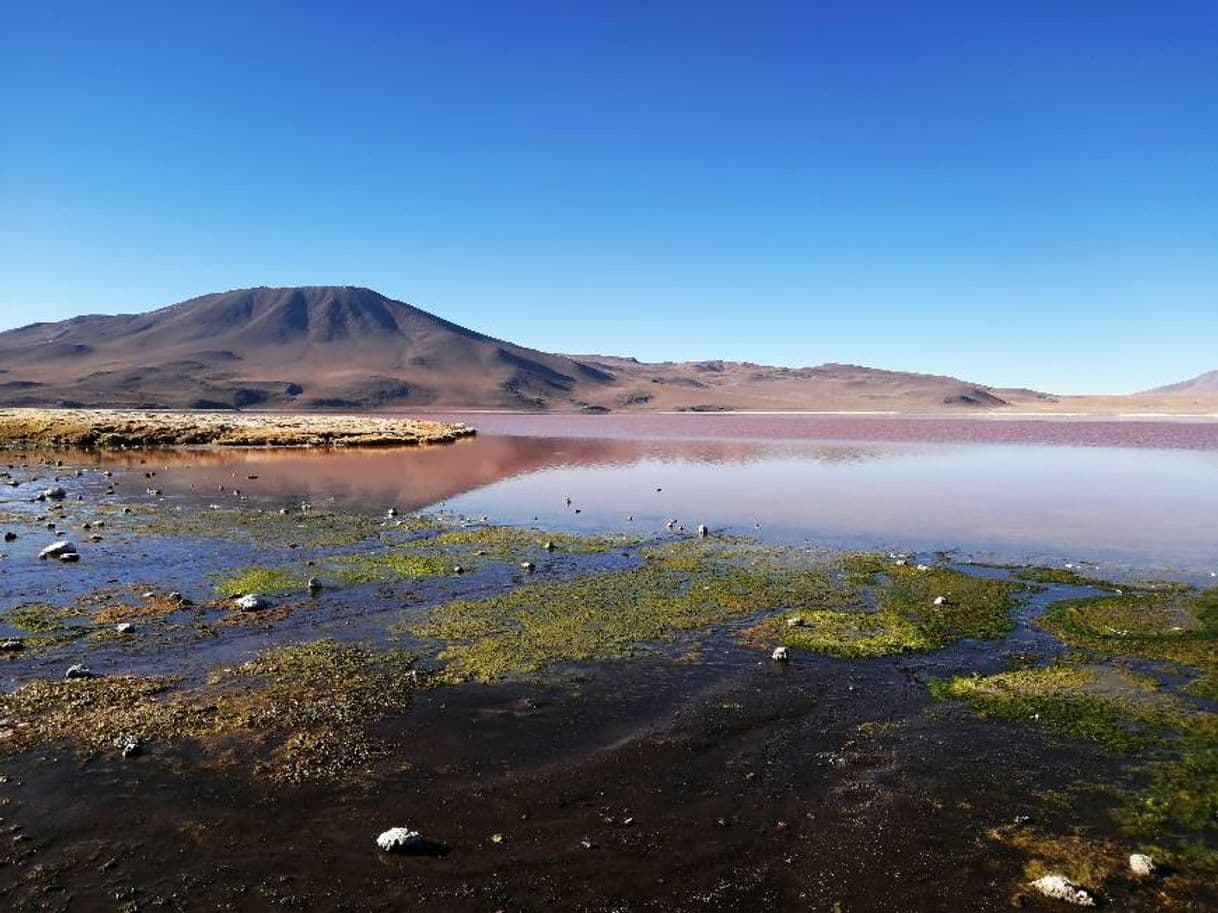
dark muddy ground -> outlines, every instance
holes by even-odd
[[[1089,792],[1096,784],[1132,791],[1144,775],[1123,756],[1031,726],[980,717],[963,705],[934,698],[928,682],[1050,662],[1067,647],[1034,624],[1049,602],[1094,593],[1092,587],[1053,583],[1019,593],[1013,630],[996,640],[961,640],[941,650],[864,659],[828,656],[796,649],[784,664],[739,636],[757,617],[740,617],[687,631],[626,661],[555,662],[538,673],[488,682],[447,679],[437,647],[402,630],[437,604],[638,566],[644,541],[609,547],[516,550],[509,557],[467,545],[442,553],[468,572],[402,576],[279,596],[268,613],[238,613],[216,593],[217,584],[251,565],[321,562],[334,555],[371,555],[462,524],[456,520],[400,525],[372,514],[315,535],[269,507],[238,534],[219,533],[201,493],[162,498],[138,461],[105,476],[15,459],[4,527],[18,533],[1,562],[0,610],[42,602],[63,610],[43,637],[0,623],[0,637],[27,637],[29,647],[0,661],[4,691],[63,675],[68,665],[83,661],[104,680],[125,675],[180,677],[176,688],[202,687],[214,670],[240,663],[277,644],[325,640],[415,651],[430,684],[368,724],[385,753],[337,778],[290,784],[257,775],[257,746],[242,732],[148,740],[134,757],[58,739],[10,752],[0,738],[0,905],[16,910],[398,910],[417,904],[434,911],[810,910],[863,911],[1065,909],[1027,890],[1030,865],[1061,861],[1063,840],[1128,854],[1147,845],[1113,821],[1114,798]],[[1140,882],[1116,868],[1095,889],[1112,909],[1218,910],[1218,891],[1204,866],[1177,864],[1162,876]],[[378,832],[407,824],[434,842],[426,854],[396,857],[375,849]],[[55,537],[45,524],[57,517],[84,554],[76,565],[36,560],[37,550]],[[67,491],[62,512],[30,499],[56,476]],[[1056,848],[1031,848],[996,836],[1014,827],[1033,830]],[[153,613],[149,606],[172,589],[190,603]],[[134,636],[109,636],[119,616],[133,619]],[[968,573],[1004,577],[1007,570],[970,568]],[[538,565],[530,576],[518,564],[523,554]]]

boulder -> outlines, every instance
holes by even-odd
[[[1029,886],[1044,896],[1078,906],[1091,907],[1096,907],[1096,898],[1090,891],[1061,874],[1048,874],[1032,882]]]
[[[65,540],[61,540],[48,545],[39,552],[38,557],[40,559],[56,558],[62,560],[65,555],[74,554],[78,553],[75,545],[69,541]]]
[[[425,842],[421,834],[406,827],[397,826],[389,829],[379,835],[376,839],[377,846],[384,852],[407,854],[421,852],[425,846]]]

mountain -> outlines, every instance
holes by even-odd
[[[88,405],[145,405],[204,408],[260,406],[310,408],[344,408],[423,405],[543,408],[553,400],[566,401],[576,389],[607,384],[613,379],[604,372],[560,355],[551,355],[485,336],[364,288],[346,287],[253,288],[207,295],[144,314],[79,317],[57,323],[40,323],[0,334],[0,401],[11,405],[70,402]]]
[[[1053,398],[1032,390],[998,389],[953,378],[837,364],[795,369],[725,361],[647,364],[626,357],[553,355],[484,335],[368,289],[346,286],[246,289],[206,295],[143,314],[82,316],[55,323],[40,323],[0,333],[0,405],[62,405],[215,408],[494,408],[569,411],[648,410],[795,410],[940,411],[1055,402]]]
[[[1146,395],[1166,395],[1211,396],[1218,395],[1218,370],[1213,370],[1187,380],[1145,391]]]

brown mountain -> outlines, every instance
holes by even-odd
[[[997,389],[952,378],[835,364],[806,368],[785,368],[724,361],[646,364],[628,358],[548,354],[483,335],[367,289],[354,287],[251,288],[207,295],[144,314],[83,316],[56,323],[39,323],[0,334],[0,405],[149,406],[211,408],[495,408],[587,411],[681,409],[940,411],[1051,403],[1054,398],[1029,390]]]
[[[1211,396],[1218,395],[1218,370],[1213,370],[1184,381],[1160,387],[1145,391],[1146,395],[1164,395]]]

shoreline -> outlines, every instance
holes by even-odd
[[[343,414],[200,412],[177,410],[128,410],[69,408],[17,408],[0,410],[0,446],[99,449],[211,446],[229,448],[296,447],[403,447],[448,443],[477,434],[474,428],[463,423]]]

